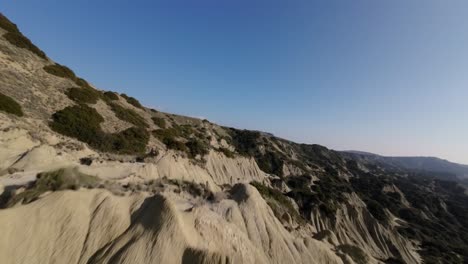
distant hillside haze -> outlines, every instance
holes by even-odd
[[[393,157],[383,156],[376,154],[367,152],[350,150],[352,151],[343,151],[342,153],[348,154],[364,160],[382,163],[392,166],[397,167],[401,167],[412,170],[417,171],[425,171],[430,172],[452,174],[460,179],[464,179],[468,178],[468,165],[460,164],[452,162],[442,159],[435,157]]]

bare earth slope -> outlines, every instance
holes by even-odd
[[[234,191],[235,200],[227,199],[217,203],[196,205],[173,194],[160,194],[150,195],[143,193],[120,197],[103,190],[64,191],[51,194],[36,202],[26,205],[0,211],[0,225],[9,227],[0,238],[0,253],[3,263],[152,263],[156,260],[165,263],[343,263],[323,242],[298,239],[286,231],[254,188],[247,185],[238,185]]]

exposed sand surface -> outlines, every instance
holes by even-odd
[[[212,204],[194,204],[173,193],[150,195],[141,193],[120,197],[103,190],[94,190],[64,191],[52,193],[33,203],[0,211],[0,226],[8,226],[0,238],[0,256],[3,263],[152,263],[156,260],[161,263],[343,263],[326,244],[309,238],[298,238],[291,235],[274,216],[272,212],[254,188],[248,185],[236,185],[233,190],[233,199],[225,199]],[[186,209],[187,204],[192,207]]]

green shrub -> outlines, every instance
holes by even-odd
[[[355,263],[360,264],[364,264],[368,263],[369,260],[365,252],[360,248],[359,247],[347,244],[343,245],[340,245],[336,248],[339,250],[348,255],[352,258]]]
[[[214,198],[213,194],[205,184],[200,184],[183,180],[177,179],[169,179],[168,182],[173,185],[177,186],[179,189],[187,192],[196,197],[201,197],[209,200]]]
[[[166,146],[169,149],[180,151],[188,153],[188,149],[184,143],[177,140],[173,138],[169,137],[165,138],[162,141]]]
[[[189,151],[188,152],[188,153],[191,158],[195,158],[198,154],[199,155],[202,157],[208,154],[209,153],[209,149],[207,145],[199,140],[195,139],[191,139],[185,144]]]
[[[283,175],[283,166],[284,162],[287,158],[285,155],[272,146],[272,144],[268,137],[257,131],[239,130],[231,128],[227,128],[227,130],[232,139],[224,138],[226,141],[233,145],[238,153],[244,156],[250,157],[254,157],[259,167],[262,171],[282,177]]]
[[[131,127],[121,132],[114,134],[109,134],[110,147],[110,151],[122,154],[129,154],[140,153],[144,152],[147,144],[149,140],[149,134],[147,130],[143,128],[139,127]]]
[[[0,93],[0,111],[2,111],[19,116],[23,116],[23,112],[21,107],[15,100],[10,97],[5,95],[2,93]]]
[[[118,95],[116,93],[109,91],[107,91],[103,93],[104,98],[109,100],[111,101],[115,101],[119,99]]]
[[[100,97],[100,93],[96,90],[92,88],[85,88],[81,87],[83,88],[70,88],[66,93],[67,96],[72,100],[78,103],[93,104],[97,103],[97,102]]]
[[[66,108],[57,112],[52,116],[53,120],[49,125],[53,130],[61,134],[78,139],[83,142],[87,143],[92,147],[101,151],[122,154],[136,154],[144,152],[149,139],[149,134],[144,128],[138,127],[132,127],[118,133],[108,134],[102,131],[100,125],[104,120],[100,114],[94,109],[86,105],[74,105]]]
[[[261,134],[257,131],[231,129],[229,132],[230,132],[232,138],[232,142],[234,145],[238,153],[239,153],[246,156],[255,156],[257,149],[259,146],[259,141],[261,137]]]
[[[20,48],[28,49],[29,50],[40,57],[46,59],[46,57],[45,53],[36,46],[27,38],[19,31],[18,27],[2,14],[0,14],[0,27],[6,30],[8,32],[7,33],[3,35],[7,41],[8,41],[12,44]]]
[[[154,117],[152,117],[152,119],[155,125],[156,125],[160,128],[165,129],[166,127],[166,122],[164,118]]]
[[[54,171],[48,172],[39,173],[37,176],[37,181],[35,186],[41,189],[43,189],[55,191],[61,189],[67,189],[71,188],[75,185],[78,185],[87,187],[91,187],[95,186],[100,180],[95,177],[90,175],[84,174],[75,169],[59,169]]]
[[[43,66],[43,68],[47,73],[63,78],[69,79],[75,82],[78,86],[89,89],[93,89],[86,80],[76,76],[74,72],[69,68],[63,65],[56,63],[56,64]]]
[[[56,64],[44,66],[43,69],[50,74],[60,77],[69,79],[76,82],[77,78],[75,74],[72,70],[67,67],[56,63]]]
[[[110,106],[112,110],[120,120],[126,121],[139,127],[149,127],[144,118],[134,111],[130,109],[125,108],[117,104],[113,103]]]
[[[37,174],[37,178],[35,182],[28,187],[24,192],[10,198],[7,202],[7,207],[12,206],[21,201],[25,204],[36,200],[44,193],[48,191],[55,191],[69,189],[77,190],[80,187],[92,188],[98,186],[100,180],[96,177],[84,174],[75,169],[67,168],[48,172],[44,172]]]
[[[235,153],[229,149],[224,147],[221,147],[217,149],[218,151],[223,153],[226,157],[230,158],[234,158],[235,157]]]
[[[365,200],[365,202],[369,211],[374,217],[375,218],[383,223],[387,223],[389,219],[388,218],[385,212],[384,208],[381,204],[374,200]]]
[[[125,94],[121,94],[122,97],[130,104],[138,108],[144,109],[143,108],[143,107],[138,100]]]
[[[339,176],[327,174],[320,177],[320,180],[316,181],[311,186],[313,175],[308,174],[297,176],[289,176],[285,179],[288,186],[291,190],[288,194],[289,197],[293,198],[296,202],[302,215],[306,216],[310,216],[311,213],[318,209],[333,221],[335,218],[336,212],[340,205],[342,203],[346,202],[346,197],[345,193],[353,192],[346,180],[339,177]]]
[[[282,175],[283,177],[283,166],[284,162],[283,161],[284,157],[283,156],[280,152],[275,151],[266,151],[265,154],[261,155],[256,155],[255,157],[258,165],[261,170],[268,173],[277,175],[281,177]]]
[[[20,33],[18,27],[2,14],[0,14],[0,27],[4,29],[9,32],[14,33]]]
[[[155,130],[152,132],[155,137],[165,144],[168,149],[171,149],[186,152],[188,153],[188,149],[186,145],[182,142],[175,138],[180,137],[180,131],[174,128],[169,128],[167,129],[161,129]]]
[[[179,135],[180,136],[186,138],[186,139],[190,137],[194,132],[192,126],[187,124],[185,125],[180,125],[174,124],[173,127],[174,131],[175,129]]]
[[[249,183],[253,186],[258,190],[261,195],[267,202],[272,209],[276,216],[279,218],[282,216],[282,211],[288,212],[295,220],[301,223],[304,221],[298,213],[294,207],[289,199],[282,193],[278,190],[269,187],[259,182],[254,181],[254,182]]]
[[[328,217],[334,218],[334,214],[335,215],[338,208],[337,204],[331,201],[324,201],[326,202],[322,202],[319,206],[319,210],[325,214]]]
[[[204,156],[209,153],[209,148],[206,143],[194,138],[188,138],[188,142],[184,144],[184,143],[176,139],[178,137],[187,139],[188,132],[191,128],[188,126],[177,126],[177,125],[171,128],[154,130],[152,134],[167,146],[167,148],[186,152],[190,158],[194,158],[198,155]]]
[[[153,135],[161,141],[162,141],[167,138],[173,138],[180,137],[180,133],[177,129],[173,128],[168,128],[166,129],[161,129],[155,130],[153,131]]]
[[[104,119],[95,109],[85,105],[76,105],[68,107],[53,114],[52,119],[54,120],[50,123],[50,127],[57,132],[64,135],[76,138],[91,145],[96,146],[96,138],[102,138],[104,133],[101,131],[100,124]]]
[[[27,38],[20,33],[11,32],[7,32],[7,33],[3,35],[7,41],[8,41],[12,44],[20,48],[26,49],[32,52],[38,56],[44,59],[46,59],[46,57],[45,53],[36,46]]]
[[[281,200],[284,198],[282,193],[279,191],[275,189],[269,187],[259,182],[254,181],[254,182],[249,183],[256,188],[262,196],[263,197],[271,197],[275,199],[276,200]]]
[[[81,87],[86,88],[93,89],[95,89],[91,87],[87,81],[81,78],[77,77],[76,76],[75,83]]]

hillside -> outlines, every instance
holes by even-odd
[[[457,183],[440,179],[424,172],[415,172],[399,163],[384,166],[378,160],[358,158],[317,145],[299,144],[262,132],[223,127],[208,121],[166,113],[142,106],[137,99],[127,95],[99,89],[77,75],[70,69],[53,61],[20,32],[18,28],[4,16],[0,16],[0,223],[2,234],[0,238],[0,258],[3,263],[334,263],[461,263],[468,261],[468,197]]]
[[[417,172],[422,172],[437,173],[442,174],[439,176],[452,180],[463,179],[468,178],[468,165],[459,164],[455,163],[435,157],[388,157],[366,152],[352,151],[343,151],[343,155],[352,155],[354,159],[359,159],[363,162],[379,163],[398,168],[403,168]]]

